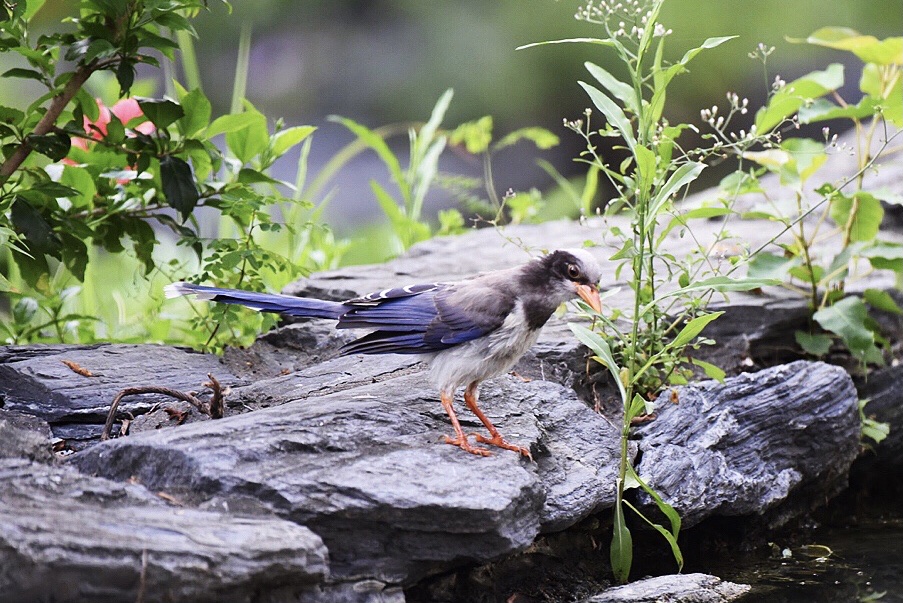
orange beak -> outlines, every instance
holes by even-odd
[[[601,314],[602,310],[602,306],[600,296],[598,289],[595,285],[587,285],[575,283],[575,289],[578,296],[582,299],[596,312]]]

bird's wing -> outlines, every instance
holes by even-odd
[[[495,295],[486,287],[475,281],[466,281],[461,283],[425,285],[388,290],[347,302],[352,308],[341,317],[338,328],[372,328],[376,331],[344,346],[342,354],[360,353],[369,354],[387,353],[420,354],[438,352],[491,333],[501,325],[515,303],[504,296]]]

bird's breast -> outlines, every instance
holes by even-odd
[[[436,354],[431,363],[430,378],[441,391],[453,391],[459,387],[490,378],[510,370],[527,350],[533,345],[541,330],[531,327],[522,306],[518,303],[498,329],[483,337],[462,344]]]

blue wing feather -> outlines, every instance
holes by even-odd
[[[342,350],[343,354],[359,353],[368,354],[392,353],[415,354],[438,352],[485,335],[500,325],[496,324],[479,323],[464,310],[450,304],[448,298],[453,289],[450,285],[441,283],[387,290],[347,302],[352,308],[340,318],[338,328],[375,328],[375,331],[346,345]]]

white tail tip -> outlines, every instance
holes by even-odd
[[[166,298],[170,299],[195,293],[186,285],[188,284],[184,282],[176,282],[165,286],[163,290]]]

